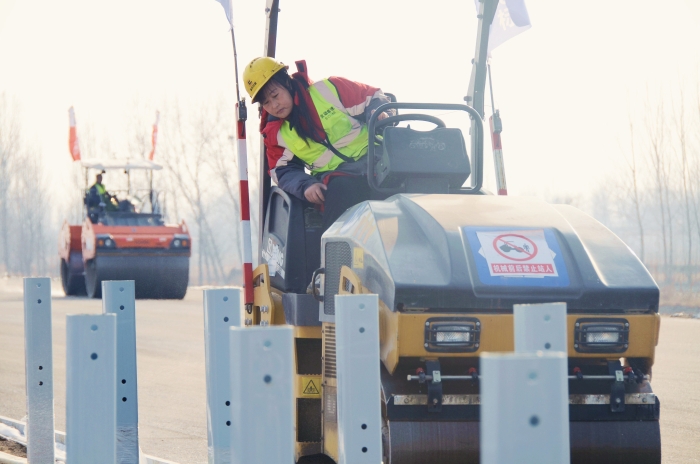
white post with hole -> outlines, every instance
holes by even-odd
[[[519,353],[543,351],[548,352],[567,352],[567,308],[566,303],[548,303],[546,304],[528,304],[514,305],[514,324],[515,352]]]
[[[378,295],[339,295],[335,296],[337,382],[338,440],[339,464],[377,464],[382,462],[382,451],[379,331]]]
[[[514,322],[515,354],[484,353],[480,358],[481,373],[480,396],[481,402],[481,464],[499,464],[507,462],[517,462],[527,464],[566,464],[570,462],[567,345],[567,323],[566,304],[562,303],[514,305]]]
[[[33,464],[54,464],[54,413],[52,347],[51,284],[50,278],[24,278],[24,318],[25,340],[25,362],[27,405],[27,424],[26,428],[27,444],[27,459]]]
[[[230,327],[240,327],[241,313],[241,288],[236,288],[204,289],[204,313],[205,359],[207,398],[207,417],[208,463],[213,464],[227,464],[231,462],[231,391]]]
[[[67,462],[71,464],[116,464],[116,371],[116,335],[117,317],[111,313],[100,315],[67,315],[66,366],[66,444]]]
[[[288,326],[273,326],[263,327],[234,327],[230,329],[232,421],[231,426],[231,443],[232,463],[237,464],[263,463],[290,464],[294,462],[295,445],[294,400],[293,391],[294,357],[293,328]]]
[[[481,356],[480,363],[482,373],[480,387],[481,410],[480,439],[481,464],[521,463],[526,464],[566,464],[570,463],[567,364],[567,357],[563,352],[539,353],[506,354],[486,353]]]
[[[117,354],[116,367],[117,373],[116,396],[117,447],[117,464],[133,464],[139,462],[138,421],[137,372],[137,360],[135,318],[135,281],[103,281],[102,285],[103,305],[103,314],[114,314],[117,320],[116,341]]]

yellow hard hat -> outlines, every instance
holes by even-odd
[[[289,67],[269,57],[259,57],[252,60],[245,68],[243,74],[243,79],[246,90],[253,101],[259,91],[271,78],[275,74],[282,69],[286,69]]]

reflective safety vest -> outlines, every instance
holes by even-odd
[[[313,84],[308,90],[328,139],[335,149],[347,157],[357,161],[367,153],[368,141],[368,133],[366,125],[362,124],[348,114],[346,109],[340,100],[335,86],[328,80],[324,79]],[[305,141],[285,120],[280,129],[281,141],[278,137],[278,143],[288,149],[310,167],[312,175],[334,170],[345,161],[337,156],[323,144],[311,140]]]
[[[106,190],[102,183],[95,183],[94,185],[96,189],[98,195],[103,196],[106,194]]]

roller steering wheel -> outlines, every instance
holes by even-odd
[[[402,114],[404,115],[390,116],[375,123],[374,128],[375,128],[374,139],[376,143],[382,143],[382,139],[379,138],[379,134],[384,127],[395,124],[402,121],[423,121],[432,123],[436,125],[436,128],[445,128],[446,126],[442,120],[434,116],[425,114]]]

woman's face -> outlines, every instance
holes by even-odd
[[[280,119],[284,119],[288,117],[292,110],[294,105],[290,92],[284,87],[280,85],[276,82],[272,81],[266,87],[260,90],[264,92],[262,101],[263,108],[270,114]]]

